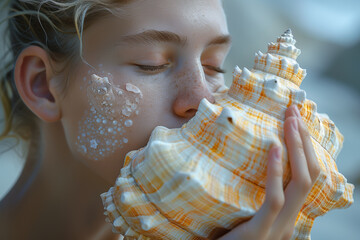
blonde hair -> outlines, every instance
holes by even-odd
[[[85,61],[82,57],[82,35],[87,26],[94,20],[101,16],[108,14],[117,14],[115,8],[127,3],[131,0],[21,0],[7,0],[1,9],[8,8],[8,14],[6,18],[2,23],[7,22],[6,35],[9,41],[5,55],[2,59],[8,59],[0,68],[0,95],[4,110],[4,128],[0,135],[0,141],[12,137],[18,139],[29,140],[35,136],[38,131],[36,123],[37,119],[33,113],[27,108],[20,98],[15,85],[13,77],[13,73],[15,62],[19,54],[27,47],[31,45],[36,45],[41,47],[46,50],[51,58],[56,62],[69,62],[72,60],[80,58]],[[62,84],[65,89],[68,84],[67,77]]]

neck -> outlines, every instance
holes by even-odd
[[[65,139],[64,132],[60,123],[44,123],[42,126],[40,140],[38,145],[40,152],[36,155],[40,157],[42,162],[37,176],[32,185],[19,203],[15,211],[19,214],[18,217],[27,219],[20,222],[30,222],[35,223],[28,228],[29,234],[38,237],[46,237],[53,240],[54,235],[64,239],[97,239],[93,236],[102,235],[99,239],[105,239],[117,236],[111,232],[111,224],[104,222],[103,209],[101,201],[100,194],[108,190],[110,184],[90,171],[86,166],[73,157],[69,149]],[[30,154],[28,161],[32,161]]]

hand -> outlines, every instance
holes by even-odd
[[[291,168],[292,178],[285,190],[283,190],[281,156],[281,147],[277,146],[273,146],[269,152],[267,172],[266,193],[264,202],[262,206],[252,219],[247,222],[241,224],[220,238],[222,240],[233,239],[250,240],[283,240],[291,238],[297,216],[320,172],[320,170],[313,146],[306,126],[302,120],[299,111],[296,106],[291,106],[286,111],[284,127],[285,139]]]

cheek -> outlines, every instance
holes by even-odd
[[[99,73],[89,73],[89,77],[84,78],[84,85],[83,90],[86,94],[89,108],[84,113],[78,125],[78,133],[76,141],[77,151],[88,159],[95,160],[102,160],[119,150],[125,148],[129,141],[127,134],[133,126],[133,118],[137,116],[140,110],[139,106],[142,101],[142,94],[139,88],[127,82],[124,86],[118,86],[113,83],[112,74]]]

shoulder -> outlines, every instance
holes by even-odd
[[[40,167],[40,160],[30,161],[27,160],[20,174],[15,183],[2,199],[0,199],[0,220],[1,222],[5,217],[8,222],[14,215],[22,204],[24,199],[36,178]]]

